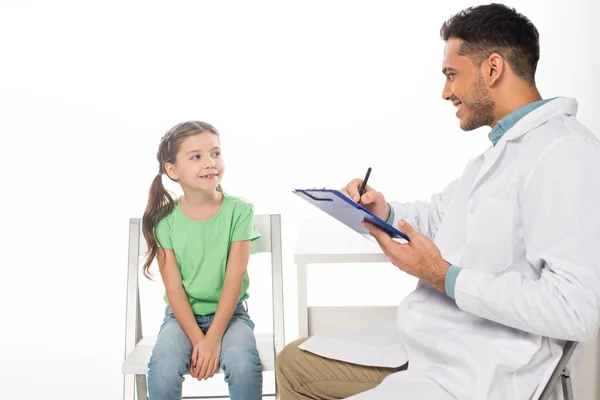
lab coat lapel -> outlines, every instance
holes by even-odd
[[[503,135],[503,136],[494,147],[488,149],[484,154],[484,162],[474,182],[470,195],[481,183],[486,176],[496,164],[504,152],[508,143],[523,136],[528,132],[546,122],[550,119],[558,115],[576,115],[578,106],[577,100],[570,98],[557,98],[532,111],[525,116]]]
[[[473,192],[483,180],[493,167],[500,158],[505,149],[506,145],[506,141],[504,136],[494,147],[490,148],[483,154],[484,160],[482,165],[475,179],[469,195],[469,198]]]

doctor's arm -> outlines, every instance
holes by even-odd
[[[416,231],[421,233],[431,239],[434,239],[437,231],[442,221],[448,207],[460,182],[458,178],[445,187],[443,191],[432,196],[430,201],[398,202],[389,202],[390,208],[390,215],[387,221],[391,226],[397,226],[399,221],[403,220],[409,223]]]
[[[401,202],[386,202],[384,195],[367,185],[365,193],[359,197],[359,188],[362,184],[362,179],[354,179],[340,190],[345,194],[362,205],[392,226],[397,226],[400,220],[406,221],[417,231],[431,239],[433,239],[458,186],[459,180],[457,179],[450,184],[441,192],[431,197],[430,201]]]
[[[584,341],[596,335],[600,325],[600,212],[600,147],[598,143],[575,137],[568,137],[541,155],[523,185],[521,203],[527,262],[541,266],[541,275],[537,278],[514,272],[507,272],[498,276],[488,273],[471,269],[462,269],[456,278],[454,293],[457,304],[463,310],[493,321],[531,333],[565,340]]]

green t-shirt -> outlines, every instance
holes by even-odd
[[[156,236],[159,242],[159,247],[173,250],[180,270],[183,284],[195,315],[206,315],[215,313],[222,292],[226,271],[226,267],[231,243],[236,241],[255,240],[261,236],[254,222],[254,210],[252,205],[238,198],[224,194],[223,202],[217,214],[205,221],[195,221],[186,216],[177,201],[172,212],[160,221],[156,229]],[[239,302],[248,298],[249,279],[247,273],[244,277]],[[168,305],[166,293],[164,298]]]

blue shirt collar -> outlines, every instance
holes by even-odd
[[[510,113],[500,120],[498,122],[493,128],[488,136],[492,142],[494,146],[495,146],[504,134],[516,124],[519,120],[532,111],[550,101],[555,98],[550,99],[545,99],[533,102],[525,105]]]

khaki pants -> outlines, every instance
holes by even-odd
[[[297,347],[308,338],[303,338],[288,344],[277,357],[276,373],[278,386],[282,400],[319,399],[342,399],[373,388],[379,384],[385,377],[394,372],[406,369],[407,365],[397,368],[387,368],[363,366],[325,358],[302,350]]]

